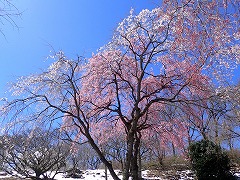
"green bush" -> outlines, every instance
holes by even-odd
[[[221,147],[208,140],[201,140],[201,141],[193,143],[189,146],[189,153],[193,169],[196,171],[196,174],[199,180],[212,180],[216,179],[219,180],[234,179],[232,174],[230,172],[230,161],[226,153],[222,151]]]

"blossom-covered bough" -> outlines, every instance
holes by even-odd
[[[168,106],[175,106],[178,110],[195,109],[185,107],[198,105],[198,101],[204,101],[213,95],[212,86],[212,77],[216,77],[219,83],[230,74],[231,70],[239,64],[239,2],[217,1],[195,1],[191,0],[185,1],[163,1],[162,7],[151,10],[144,10],[136,15],[132,9],[130,15],[120,23],[113,36],[112,40],[89,59],[70,60],[61,52],[56,55],[57,59],[47,71],[36,75],[25,77],[13,86],[13,93],[20,95],[20,99],[16,99],[6,104],[7,110],[15,108],[18,116],[29,107],[35,110],[29,115],[28,119],[40,121],[63,119],[62,131],[75,134],[73,141],[78,143],[88,141],[99,156],[101,160],[108,168],[114,179],[119,179],[114,171],[110,162],[101,150],[102,145],[115,138],[123,138],[127,146],[124,165],[123,179],[127,180],[131,176],[135,179],[139,179],[138,155],[141,141],[151,145],[151,137],[155,134],[161,137],[162,144],[166,144],[170,141],[177,147],[184,148],[188,127],[188,123],[181,118],[168,113]]]

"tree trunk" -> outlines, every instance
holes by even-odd
[[[161,168],[164,168],[163,161],[164,155],[165,157],[164,152],[165,154],[164,150],[159,150],[161,151],[157,151],[157,157],[158,163]]]
[[[32,178],[35,180],[41,180],[40,175],[41,177],[42,172],[37,170],[35,170],[35,177]]]
[[[105,164],[105,180],[108,180],[107,173],[107,166]]]
[[[215,132],[215,138],[214,136],[215,139],[214,140],[216,144],[220,146],[219,132],[218,131],[219,129],[217,128],[219,128],[217,119],[218,118],[214,117],[214,124],[215,128],[214,126],[215,130],[214,134]]]
[[[171,145],[172,143],[172,149],[174,158],[176,156],[176,152],[174,143],[172,141]]]
[[[139,176],[139,170],[138,159],[140,144],[140,138],[136,135],[138,134],[135,134],[135,138],[134,149],[133,155],[131,163],[131,172],[133,180],[138,180],[142,178],[140,177]]]
[[[114,180],[120,180],[116,173],[115,172],[113,168],[111,163],[107,160],[103,154],[95,143],[93,139],[91,138],[90,134],[87,134],[86,137],[87,137],[89,142],[92,147],[96,152],[100,158],[100,159],[108,169],[111,175]]]
[[[229,148],[231,152],[233,149],[233,143],[231,139],[229,139],[228,142]]]
[[[126,159],[123,172],[123,180],[128,180],[130,175],[130,173],[129,172],[131,163],[133,150],[134,140],[134,134],[131,130],[128,134],[127,141],[127,148]]]
[[[140,117],[140,110],[136,105],[136,114],[134,119],[133,120],[131,125],[127,127],[128,131],[127,138],[127,149],[125,165],[123,173],[123,180],[128,180],[130,176],[130,174],[129,170],[131,170],[131,175],[133,176],[133,180],[138,180],[138,166],[137,162],[138,156],[138,149],[140,145],[140,136],[138,139],[137,134],[137,126],[138,120]]]
[[[139,145],[138,156],[138,177],[141,178],[142,178],[142,169],[141,156],[140,147]]]
[[[124,169],[124,162],[121,158],[120,162],[121,166],[121,171],[125,170]]]

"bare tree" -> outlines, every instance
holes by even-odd
[[[240,128],[240,97],[240,83],[235,84],[237,85],[230,85],[224,88],[219,88],[219,96],[220,96],[222,101],[226,103],[228,108],[232,110],[227,114],[226,119],[227,120],[223,123],[222,124],[222,129],[223,127],[225,131],[224,138],[225,140],[229,146],[230,149],[233,148],[234,140],[239,141],[240,135],[239,126]]]
[[[66,159],[69,153],[69,149],[66,149],[64,143],[58,140],[58,131],[53,131],[45,130],[38,128],[34,129],[9,135],[5,135],[2,142],[3,150],[0,155],[3,160],[5,166],[4,170],[11,174],[13,170],[22,176],[36,180],[45,179],[54,179],[54,177],[59,171],[62,168],[66,165]],[[47,174],[51,172],[54,174]]]

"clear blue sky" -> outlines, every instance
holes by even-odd
[[[19,27],[20,28],[15,28],[8,23],[0,24],[1,29],[5,35],[5,37],[0,34],[0,60],[1,64],[0,79],[0,96],[4,96],[3,93],[6,89],[7,82],[11,82],[17,79],[17,77],[23,76],[38,72],[47,67],[51,62],[45,58],[50,55],[50,51],[54,49],[56,51],[63,50],[70,58],[76,58],[78,54],[87,57],[88,57],[100,47],[107,43],[110,39],[114,30],[119,22],[128,15],[131,8],[132,7],[138,12],[143,9],[151,9],[160,4],[160,0],[12,0],[12,1],[22,14],[21,18],[13,18]]]
[[[70,57],[75,58],[79,55],[88,57],[100,47],[109,41],[115,28],[120,21],[129,14],[131,7],[133,7],[138,12],[143,9],[156,7],[155,2],[159,2],[152,0],[12,0],[13,4],[17,7],[22,14],[21,18],[14,18],[15,21],[19,28],[15,28],[8,23],[0,24],[1,29],[5,35],[5,37],[0,34],[0,60],[1,64],[0,79],[0,95],[2,96],[4,91],[6,91],[7,82],[11,82],[24,75],[39,72],[47,67],[51,62],[45,58],[50,55],[50,51],[54,49],[55,51],[62,50]]]

